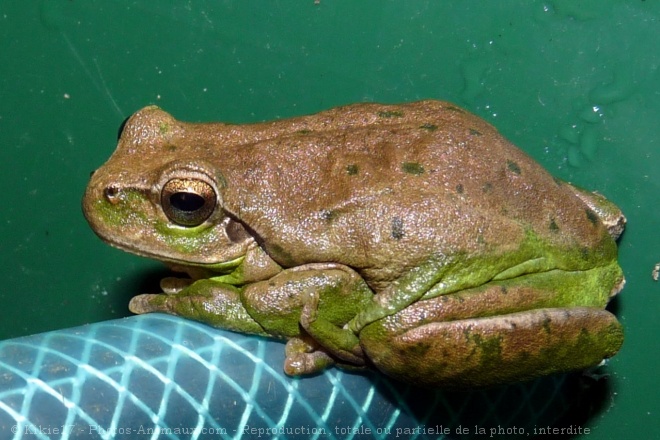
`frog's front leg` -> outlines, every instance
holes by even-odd
[[[144,294],[133,297],[129,304],[130,311],[137,314],[142,314],[154,312],[162,312],[202,322],[215,327],[238,332],[268,336],[268,334],[259,323],[252,318],[243,305],[241,297],[241,290],[237,287],[211,279],[204,279],[193,282],[184,279],[166,278],[161,282],[161,286],[166,293],[160,294]]]
[[[343,364],[359,366],[365,364],[357,335],[343,327],[363,308],[372,301],[373,293],[362,279],[354,270],[342,265],[329,263],[325,264],[309,264],[285,270],[267,280],[236,287],[211,278],[197,281],[171,289],[163,288],[170,293],[139,295],[132,299],[129,307],[134,313],[163,312],[203,322],[216,327],[234,331],[274,337],[288,340],[285,367],[286,374],[297,375],[315,373],[336,362]]]

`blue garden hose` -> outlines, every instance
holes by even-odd
[[[283,375],[284,345],[275,341],[218,330],[199,323],[163,314],[148,314],[0,342],[0,439],[103,439],[126,438],[163,439],[306,439],[479,438],[479,427],[492,434],[494,429],[521,429],[533,435],[535,428],[556,422],[567,409],[566,381],[562,378],[468,393],[445,393],[434,390],[423,390],[393,382],[374,372],[355,373],[333,368],[310,378],[291,378]]]

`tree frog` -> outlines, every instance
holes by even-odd
[[[345,106],[302,117],[253,124],[183,123],[154,105],[136,112],[125,124],[114,155],[92,175],[83,200],[84,213],[93,230],[107,243],[135,254],[160,260],[185,276],[162,279],[162,293],[138,295],[129,302],[134,313],[164,312],[196,320],[224,329],[286,340],[284,372],[294,376],[315,373],[333,365],[349,368],[374,368],[398,380],[420,386],[459,388],[483,387],[590,367],[617,353],[623,341],[622,326],[604,306],[623,287],[624,277],[617,261],[617,241],[626,221],[621,211],[604,197],[556,179],[483,120],[450,103],[430,100],[398,105],[365,103]]]

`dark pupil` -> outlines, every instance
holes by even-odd
[[[175,208],[181,211],[192,213],[202,208],[205,203],[205,199],[201,196],[197,194],[193,193],[183,192],[178,192],[170,195],[170,204]]]

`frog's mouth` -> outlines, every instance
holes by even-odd
[[[189,278],[193,281],[201,279],[231,276],[242,266],[245,256],[241,255],[235,258],[225,261],[211,262],[196,262],[186,261],[171,255],[166,255],[162,253],[152,252],[135,248],[129,244],[124,243],[116,237],[105,237],[98,234],[106,243],[115,248],[137,256],[159,261],[163,263],[169,269],[174,272],[187,274]]]
[[[242,256],[227,262],[206,264],[197,264],[183,263],[172,261],[164,261],[165,265],[172,271],[180,273],[185,273],[194,281],[201,279],[213,278],[229,284],[236,284],[241,271],[243,262],[245,257]]]
[[[245,257],[249,240],[238,243],[224,243],[220,250],[209,251],[199,244],[195,238],[178,237],[165,234],[147,234],[151,239],[146,238],[144,233],[128,234],[125,229],[120,235],[115,228],[109,228],[102,222],[97,222],[92,218],[88,217],[87,219],[96,235],[107,244],[115,248],[138,256],[160,261],[175,271],[184,272],[204,270],[216,274],[225,274],[233,271],[240,265]],[[140,245],[146,242],[150,242],[155,250],[146,249]],[[162,237],[173,237],[168,240]],[[180,242],[186,244],[181,246]]]

